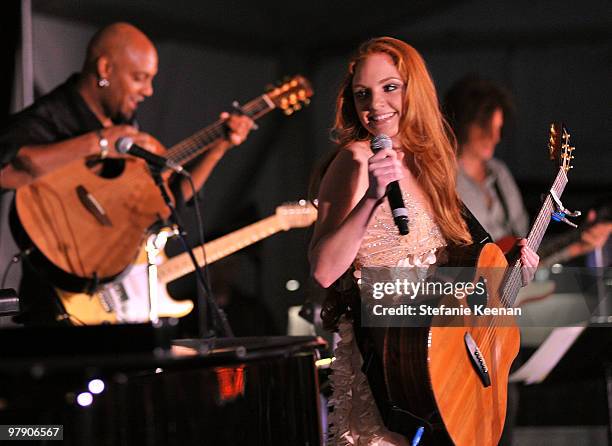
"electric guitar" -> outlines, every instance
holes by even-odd
[[[566,232],[544,241],[539,250],[540,260],[538,270],[550,268],[554,265],[566,262],[578,256],[586,254],[582,251],[577,252],[573,249],[574,243],[580,241],[583,233],[599,223],[608,223],[612,222],[612,205],[608,202],[596,208],[596,219],[590,222],[584,222],[580,227]],[[521,306],[535,301],[539,301],[552,295],[555,291],[555,282],[551,280],[539,280],[536,274],[536,279],[526,286],[521,289],[517,298],[516,306]]]
[[[148,228],[159,219],[167,217],[168,211],[144,161],[135,157],[111,158],[104,159],[102,169],[94,171],[90,169],[91,159],[79,159],[55,171],[16,191],[15,208],[20,225],[14,225],[15,235],[22,250],[28,252],[29,260],[52,283],[63,289],[77,292],[96,289],[99,285],[116,279],[136,258]],[[301,76],[295,76],[291,80],[252,100],[241,107],[241,111],[255,120],[277,108],[289,114],[307,104],[313,92],[309,82]],[[219,120],[169,149],[165,157],[181,166],[208,150],[215,142],[225,137],[225,122]]]
[[[540,248],[539,253],[541,258],[540,262],[540,266],[545,267],[549,267],[557,263],[563,263],[577,256],[584,255],[584,252],[573,252],[570,248],[574,243],[580,241],[583,233],[599,223],[608,223],[612,222],[612,203],[608,202],[596,208],[596,218],[592,221],[583,223],[580,228],[556,236],[545,242]]]
[[[434,316],[430,327],[417,328],[391,327],[387,329],[383,354],[385,376],[390,400],[415,417],[417,424],[426,427],[426,444],[454,444],[458,446],[493,446],[498,444],[503,429],[506,412],[508,373],[519,348],[519,333],[512,316],[490,316],[484,324],[480,315],[454,316],[450,327],[448,317]],[[449,261],[448,266],[476,266],[474,284],[485,282],[487,293],[487,308],[513,308],[518,291],[522,284],[520,256],[509,262],[496,244],[489,243],[484,245],[471,245],[460,250],[456,257],[461,261]],[[569,135],[564,127],[551,125],[549,147],[552,158],[560,154],[561,166],[527,239],[527,245],[536,251],[553,214],[562,206],[559,200],[568,181],[567,173],[571,166],[573,148],[569,144]],[[440,302],[448,307],[458,307],[462,301],[451,295]],[[472,257],[474,262],[466,265],[465,259]]]
[[[138,260],[121,281],[104,285],[99,292],[93,294],[75,293],[55,289],[65,310],[65,315],[61,316],[75,324],[126,323],[148,322],[150,306],[149,299],[147,263],[144,245]],[[277,207],[275,214],[243,228],[209,242],[193,250],[200,266],[210,264],[276,233],[294,228],[309,227],[317,218],[317,209],[303,200],[297,203],[290,203]],[[181,317],[186,315],[194,308],[191,300],[177,301],[168,296],[167,284],[195,270],[187,252],[168,259],[160,254],[157,264],[157,314],[161,317]],[[171,230],[164,230],[149,237],[149,242],[156,243],[158,249],[162,249],[166,239],[170,234]]]

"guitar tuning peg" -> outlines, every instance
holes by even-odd
[[[310,104],[311,102],[312,101],[308,98],[304,99],[303,101],[306,106]]]
[[[285,109],[284,110],[284,114],[288,116],[292,114],[294,110],[290,107],[289,107]]]
[[[302,107],[300,103],[296,103],[293,107],[294,110],[297,111],[301,109]]]

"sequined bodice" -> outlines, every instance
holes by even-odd
[[[357,270],[364,267],[399,266],[407,267],[431,264],[435,261],[435,253],[437,249],[446,245],[445,241],[437,225],[422,203],[405,191],[403,195],[409,218],[409,234],[404,236],[400,235],[394,223],[387,199],[379,206],[369,224],[354,263]]]

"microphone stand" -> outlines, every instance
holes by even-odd
[[[211,295],[202,271],[193,252],[189,246],[185,238],[185,232],[181,223],[180,218],[173,204],[161,175],[161,170],[158,166],[148,163],[149,170],[155,183],[158,187],[161,193],[163,199],[170,211],[170,220],[178,229],[178,235],[185,250],[188,254],[195,268],[196,277],[196,281],[198,288],[198,325],[200,338],[211,338],[219,334],[224,337],[234,337],[233,333],[224,312],[218,306],[216,302]],[[211,314],[212,330],[209,331],[208,324],[209,310]],[[182,171],[181,174],[189,177],[188,171]]]

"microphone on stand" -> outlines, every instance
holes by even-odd
[[[182,174],[186,173],[182,167],[173,161],[149,151],[135,144],[132,138],[127,136],[118,138],[115,145],[117,152],[124,154],[128,154],[143,159],[153,166],[163,169],[169,169]]]
[[[394,221],[401,235],[407,235],[409,232],[409,226],[408,213],[404,203],[401,190],[398,181],[393,181],[387,185],[387,196]],[[371,149],[373,153],[377,153],[379,150],[392,148],[392,141],[390,137],[383,134],[372,137],[370,143]]]

